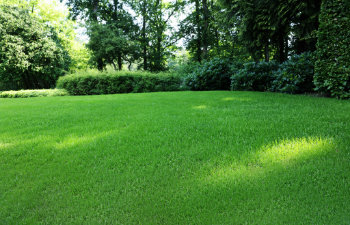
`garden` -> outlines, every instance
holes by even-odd
[[[300,1],[240,0],[192,0],[170,1],[147,0],[139,1],[68,0],[63,2],[52,0],[0,0],[0,224],[350,224],[350,6],[347,0]]]

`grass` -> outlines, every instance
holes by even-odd
[[[19,98],[38,97],[57,96],[64,96],[69,95],[67,91],[63,89],[36,89],[34,90],[28,90],[10,91],[6,91],[0,92],[0,98]]]
[[[14,99],[0,99],[0,224],[260,224],[350,224],[350,101],[269,93],[223,92],[184,92],[129,94],[97,96],[68,96],[52,98]]]

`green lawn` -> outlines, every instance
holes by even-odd
[[[269,93],[233,92],[185,92],[128,94],[97,96],[55,97],[20,99],[0,99],[0,224],[231,224],[350,224],[350,101]]]

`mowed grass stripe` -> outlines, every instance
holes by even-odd
[[[268,93],[238,92],[181,92],[128,94],[97,96],[71,96],[25,99],[0,99],[0,224],[230,224],[348,224],[350,220],[350,111],[350,102],[331,99]]]

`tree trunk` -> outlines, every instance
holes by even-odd
[[[202,43],[201,31],[200,14],[200,5],[199,0],[195,0],[195,7],[196,9],[195,14],[197,29],[197,50],[196,48],[197,60],[199,62],[201,62],[202,50],[201,51]]]
[[[122,70],[122,59],[121,54],[118,54],[117,61],[118,65],[118,69],[121,70]]]
[[[265,56],[265,61],[268,62],[269,62],[270,58],[269,45],[269,41],[267,40],[265,44],[264,54]]]
[[[146,0],[144,0],[142,7],[142,20],[143,18],[142,27],[142,37],[143,55],[143,69],[146,70],[148,69],[147,60],[147,47],[146,30],[146,12],[147,14],[146,7]]]
[[[97,22],[98,18],[98,10],[99,0],[93,0],[92,5],[93,3],[92,7],[93,5],[93,11],[91,17],[91,19],[95,22]]]
[[[285,36],[284,52],[284,60],[285,62],[288,58],[289,46],[288,40],[289,42],[288,35]]]
[[[161,53],[162,49],[161,48],[162,36],[162,32],[160,27],[159,27],[157,32],[157,36],[156,51],[155,68],[156,71],[160,71],[162,69],[161,62],[162,61],[161,58]]]
[[[205,59],[207,58],[208,50],[208,39],[209,33],[208,35],[209,27],[209,14],[207,0],[202,0],[203,12],[203,17],[204,21],[203,26],[203,58]]]
[[[101,58],[98,58],[97,61],[97,69],[99,70],[103,70],[104,66],[103,61]]]
[[[282,34],[279,34],[278,39],[278,61],[281,63],[285,61],[285,45],[284,38]]]
[[[117,68],[116,64],[112,61],[112,63],[114,70],[117,70]]]

